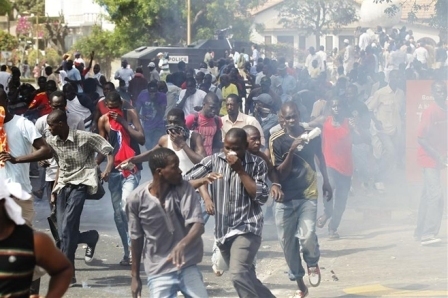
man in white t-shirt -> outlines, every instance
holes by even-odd
[[[85,129],[90,132],[90,127],[92,123],[93,116],[94,110],[95,112],[95,107],[91,99],[81,94],[77,94],[72,84],[66,84],[63,88],[64,95],[67,100],[67,110],[71,113],[75,114],[84,119]]]
[[[5,112],[5,117],[3,127],[6,136],[7,144],[9,148],[9,152],[4,151],[0,152],[0,161],[5,165],[0,167],[0,175],[1,179],[9,179],[10,182],[20,183],[24,191],[28,193],[32,193],[32,187],[29,175],[30,162],[34,162],[51,158],[53,153],[50,148],[37,130],[32,122],[21,116],[18,116],[10,113],[7,106],[8,102],[6,93],[0,89],[0,106],[4,108]],[[14,200],[22,207],[22,214],[27,224],[31,226],[34,214],[33,200]]]
[[[134,73],[132,69],[128,67],[128,63],[127,60],[122,60],[121,67],[121,68],[117,70],[114,76],[114,79],[117,80],[122,79],[125,83],[127,89],[129,85],[129,81],[134,77]]]
[[[311,73],[314,67],[313,68],[312,63],[315,59],[317,61],[319,70],[320,69],[323,69],[323,63],[320,56],[317,54],[314,47],[310,47],[309,50],[308,48],[309,54],[306,59],[305,65],[306,69],[307,67],[308,73]]]
[[[325,72],[327,67],[326,62],[327,64],[327,55],[324,49],[324,46],[320,46],[319,49],[320,50],[316,53],[320,58],[322,62],[321,65],[321,72]]]
[[[192,114],[200,110],[203,104],[203,100],[207,93],[203,91],[196,88],[196,82],[194,78],[187,78],[186,83],[186,89],[181,91],[179,95],[179,99],[176,106],[184,111],[185,116]]]
[[[0,71],[0,85],[2,85],[4,90],[7,92],[8,90],[8,84],[10,80],[11,76],[11,74],[6,71],[6,65],[2,65]]]
[[[66,70],[67,77],[64,80],[69,83],[76,84],[78,93],[82,93],[83,91],[81,84],[82,82],[81,74],[77,68],[73,67],[73,62],[72,60],[68,60],[66,64],[67,69]]]

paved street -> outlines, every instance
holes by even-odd
[[[317,288],[310,288],[310,297],[448,297],[447,284],[447,224],[445,215],[440,235],[443,241],[437,246],[423,247],[413,239],[413,234],[420,191],[420,185],[405,185],[396,181],[398,186],[388,190],[388,195],[381,198],[377,196],[365,196],[355,190],[355,194],[349,198],[348,206],[339,231],[342,239],[332,241],[327,238],[326,229],[318,230],[321,252],[322,284]],[[118,266],[122,256],[121,244],[115,227],[110,199],[108,195],[99,201],[86,203],[82,217],[81,230],[96,229],[100,232],[100,240],[95,253],[95,260],[87,266],[83,261],[84,249],[79,245],[76,262],[78,286],[70,289],[65,297],[130,297],[130,268]],[[267,223],[264,230],[264,237],[257,261],[257,272],[259,277],[273,292],[278,297],[292,297],[296,288],[294,282],[290,282],[286,274],[287,269],[281,249],[277,240],[275,226]],[[213,219],[206,225],[206,232],[203,237],[205,248],[204,258],[200,266],[210,297],[237,297],[227,273],[220,277],[213,276],[210,262],[212,243]],[[49,211],[47,203],[43,201],[36,201],[36,228],[49,231],[46,219]],[[42,294],[45,294],[48,277],[44,277],[42,284]],[[143,176],[143,181],[150,179],[146,164]],[[148,297],[147,287],[143,288],[143,296]]]

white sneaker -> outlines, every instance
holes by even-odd
[[[432,237],[430,238],[422,239],[421,241],[421,245],[424,246],[433,244],[441,242],[441,239],[439,238]]]

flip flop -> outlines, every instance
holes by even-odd
[[[328,217],[324,214],[320,216],[317,221],[316,226],[319,228],[323,228],[328,220],[330,218]]]
[[[296,291],[294,296],[292,297],[295,298],[303,298],[307,297],[309,293],[308,288],[307,288],[305,292],[303,292],[299,290]]]

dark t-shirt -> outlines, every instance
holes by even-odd
[[[179,72],[179,71],[172,74],[172,80],[173,84],[181,88],[181,86],[186,80],[186,76],[185,72]]]
[[[305,144],[301,151],[295,150],[293,159],[291,171],[287,178],[281,181],[282,189],[285,195],[284,201],[289,201],[295,199],[317,199],[318,194],[317,185],[317,178],[314,159],[316,153],[321,152],[321,137],[314,138],[309,144]],[[282,130],[271,136],[270,143],[270,152],[272,161],[275,167],[279,167],[286,158],[289,150],[294,140]]]

